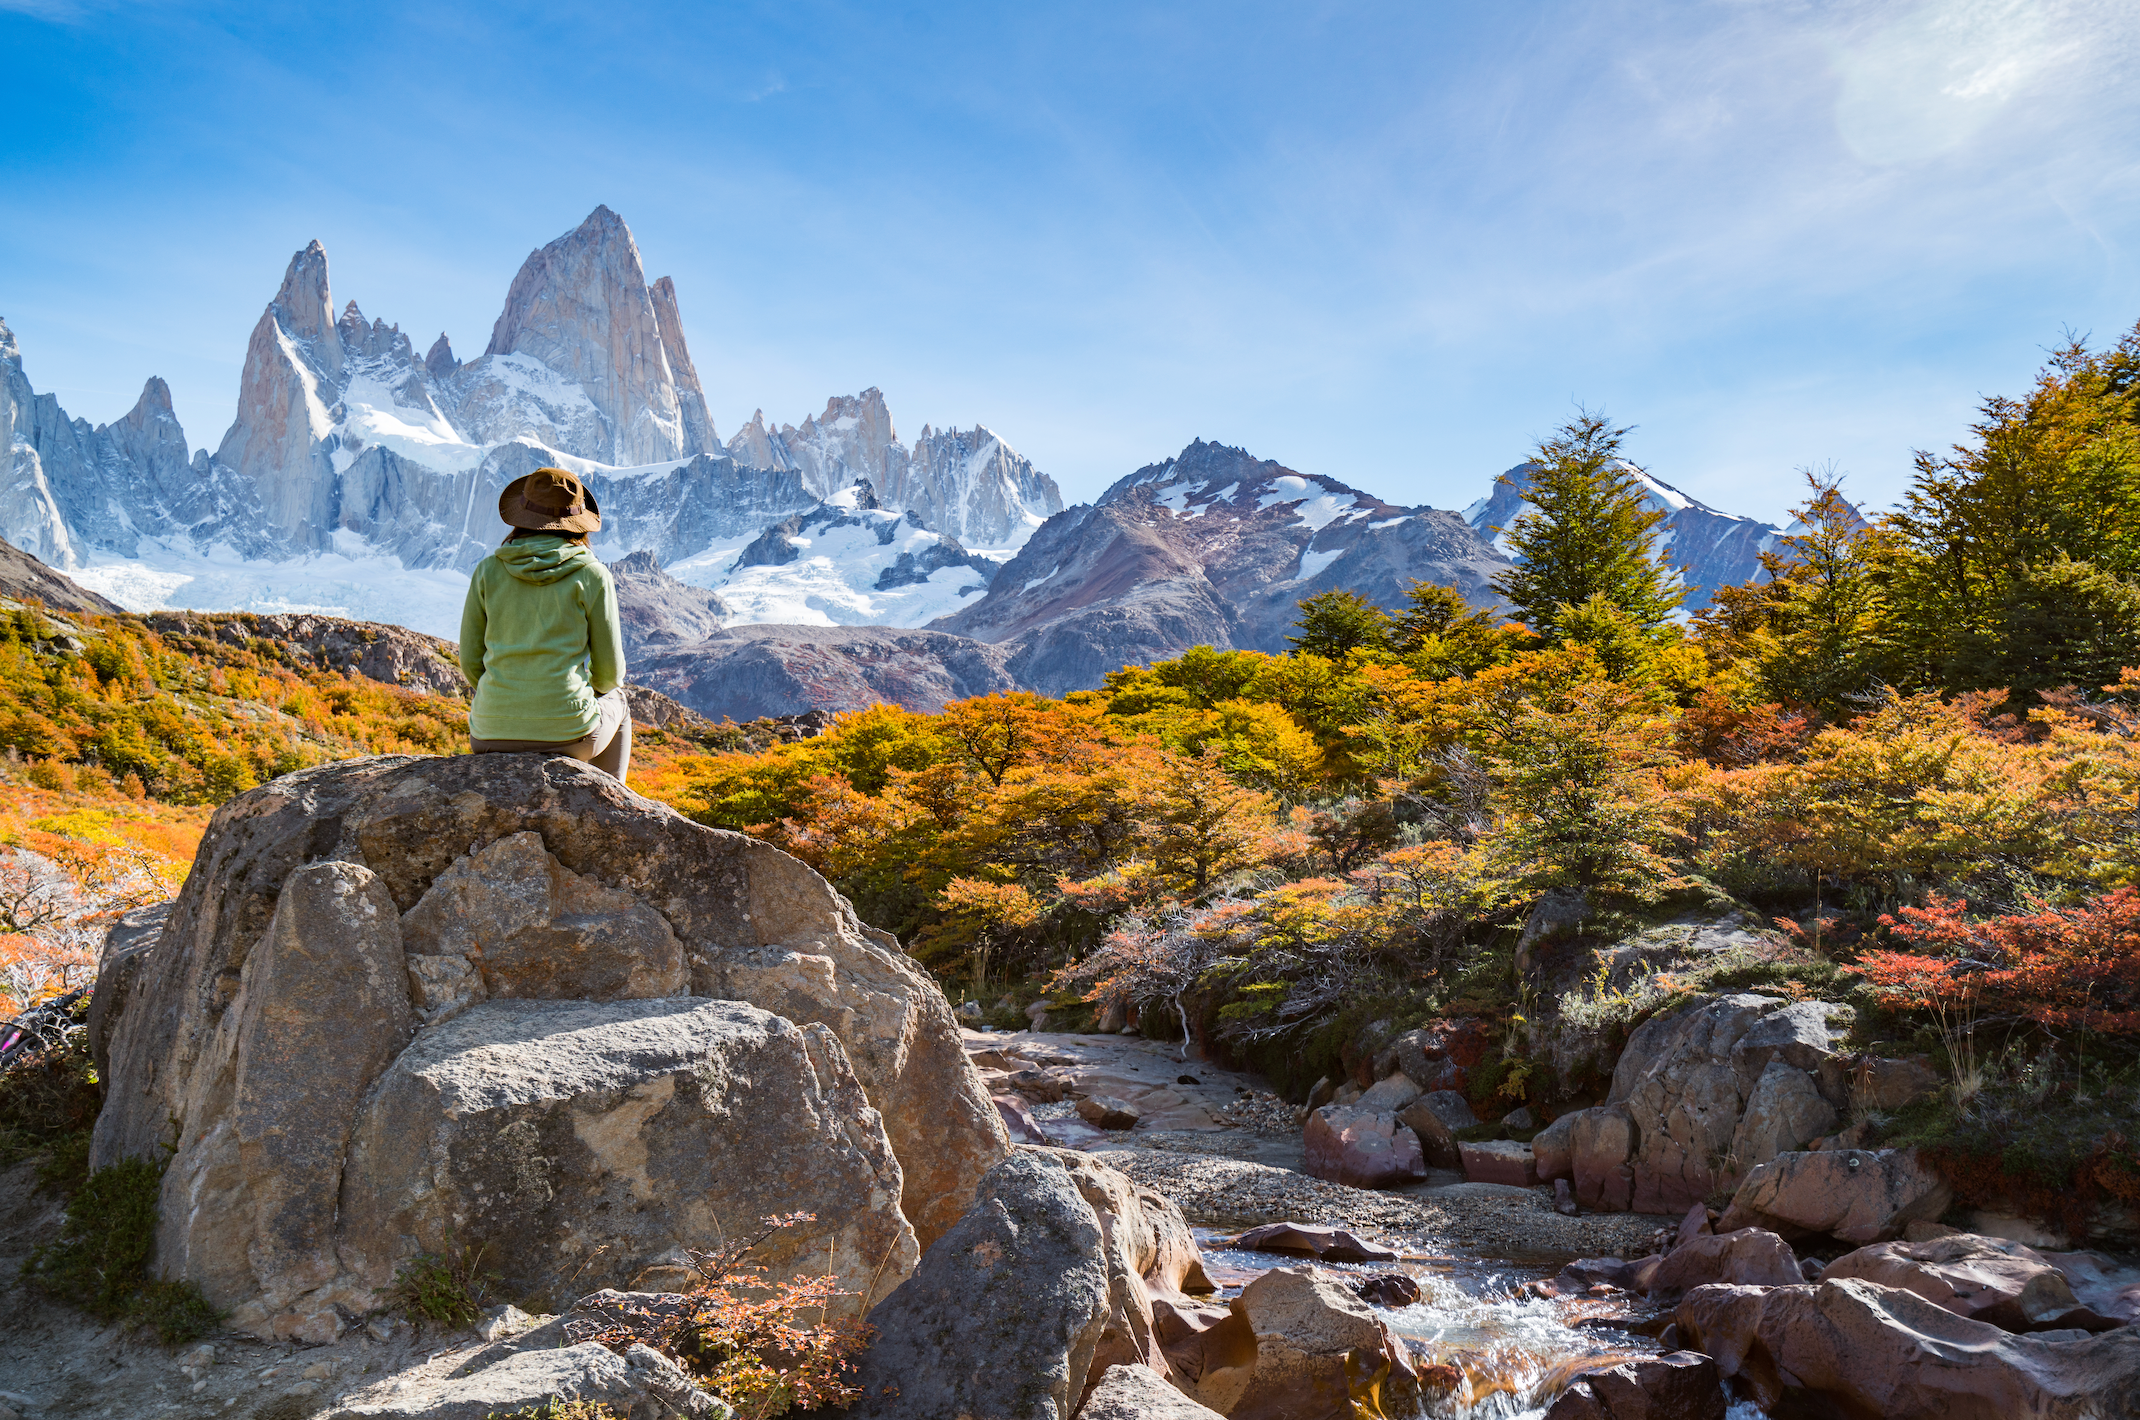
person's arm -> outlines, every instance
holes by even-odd
[[[588,609],[589,637],[589,665],[592,687],[597,695],[606,694],[621,685],[626,672],[618,602],[613,580],[607,568],[596,564],[599,588],[591,597]]]
[[[487,616],[480,593],[481,564],[471,574],[462,614],[459,647],[459,663],[472,689],[480,679],[484,666],[484,640],[487,629]]]

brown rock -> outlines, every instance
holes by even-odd
[[[1799,1284],[1803,1277],[1791,1247],[1775,1234],[1757,1229],[1746,1229],[1722,1235],[1699,1235],[1686,1240],[1667,1252],[1647,1280],[1646,1289],[1652,1297],[1676,1296],[1702,1286],[1714,1284],[1779,1286]]]
[[[191,1079],[179,1120],[180,1148],[164,1174],[157,1243],[158,1266],[165,1276],[191,1280],[244,1331],[317,1343],[332,1341],[342,1328],[336,1303],[360,1313],[372,1305],[341,1275],[336,1224],[344,1155],[367,1086],[409,1040],[412,1027],[395,905],[374,872],[353,863],[323,862],[300,867],[286,877],[267,928],[244,962],[231,1000]]]
[[[1304,1128],[1304,1171],[1311,1176],[1362,1188],[1392,1186],[1424,1178],[1427,1173],[1417,1132],[1399,1123],[1394,1115],[1343,1105],[1328,1105],[1311,1113]]]
[[[1725,1376],[1738,1378],[1765,1411],[1787,1401],[1797,1412],[1910,1420],[2089,1420],[2132,1415],[2140,1389],[2140,1331],[2126,1327],[2084,1340],[2011,1335],[1989,1324],[1960,1317],[1909,1291],[1854,1278],[1775,1288],[1705,1286],[1686,1295],[1674,1318],[1688,1343],[1715,1359]]]
[[[1626,1106],[1606,1105],[1574,1113],[1568,1136],[1569,1164],[1577,1200],[1585,1208],[1606,1211],[1625,1211],[1630,1208],[1633,1194],[1633,1171],[1631,1163],[1635,1148],[1636,1128]]]
[[[1221,1241],[1218,1246],[1310,1256],[1326,1261],[1344,1263],[1395,1261],[1397,1254],[1393,1251],[1367,1243],[1349,1231],[1334,1227],[1281,1222],[1259,1226]]]
[[[1365,1394],[1370,1414],[1379,1409],[1379,1391],[1392,1382],[1414,1380],[1408,1349],[1368,1307],[1330,1276],[1304,1267],[1273,1270],[1249,1283],[1231,1305],[1254,1334],[1256,1350],[1252,1368],[1207,1372],[1198,1382],[1199,1400],[1235,1420],[1354,1420],[1358,1398]]]
[[[1483,1021],[1462,1018],[1439,1021],[1402,1034],[1374,1060],[1380,1074],[1400,1070],[1424,1091],[1465,1091],[1469,1082],[1468,1071],[1483,1060],[1494,1044],[1492,1028]]]
[[[1464,1142],[1459,1147],[1461,1166],[1467,1182],[1493,1183],[1521,1187],[1536,1186],[1540,1181],[1536,1171],[1534,1155],[1529,1145],[1503,1141]]]
[[[992,1099],[1014,1143],[1047,1145],[1051,1143],[1023,1100],[1014,1095],[996,1094]]]
[[[1423,1294],[1420,1285],[1414,1278],[1402,1273],[1385,1273],[1369,1277],[1354,1284],[1354,1291],[1362,1300],[1374,1305],[1389,1307],[1403,1307],[1417,1303]]]
[[[1952,1199],[1952,1190],[1913,1150],[1831,1150],[1785,1154],[1752,1170],[1738,1188],[1718,1227],[1723,1231],[1760,1226],[1790,1238],[1827,1233],[1845,1241],[1863,1244],[1897,1237],[1911,1220],[1938,1218]]]
[[[682,995],[688,984],[683,947],[660,914],[639,898],[569,870],[545,849],[541,835],[526,831],[505,836],[454,862],[402,918],[405,949],[414,956],[461,957],[476,968],[487,996],[498,998],[608,1000]]]
[[[1400,1071],[1382,1079],[1364,1091],[1355,1103],[1358,1108],[1384,1113],[1396,1114],[1421,1097],[1424,1091],[1406,1075]]]
[[[1428,1164],[1437,1168],[1456,1169],[1461,1166],[1456,1130],[1474,1127],[1479,1122],[1467,1099],[1454,1090],[1438,1090],[1423,1094],[1397,1113],[1397,1120],[1416,1131],[1423,1157]]]
[[[1541,1181],[1568,1181],[1572,1189],[1573,1170],[1572,1157],[1572,1140],[1576,1117],[1574,1113],[1564,1113],[1540,1130],[1531,1140],[1535,1168]]]
[[[1101,1129],[1121,1131],[1133,1128],[1141,1117],[1137,1109],[1126,1102],[1112,1096],[1095,1094],[1076,1102],[1075,1111],[1081,1118]]]
[[[2119,1322],[2100,1316],[2082,1305],[2064,1273],[2037,1252],[2019,1243],[1967,1234],[1957,1234],[1919,1242],[1897,1241],[1863,1247],[1826,1265],[1822,1281],[1856,1278],[1910,1291],[1957,1315],[1987,1322],[2012,1333],[2077,1327],[2105,1331]]]
[[[1712,1219],[1707,1205],[1697,1203],[1691,1206],[1677,1229],[1674,1246],[1685,1245],[1698,1237],[1713,1234]]]
[[[1712,1358],[1695,1352],[1677,1351],[1658,1356],[1644,1357],[1579,1371],[1545,1413],[1544,1420],[1724,1420],[1726,1405],[1721,1372]]]

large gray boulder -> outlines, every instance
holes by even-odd
[[[267,930],[246,956],[234,994],[181,1097],[177,1153],[164,1173],[157,1242],[157,1262],[166,1275],[190,1279],[242,1329],[315,1341],[332,1340],[342,1325],[335,1304],[359,1314],[377,1301],[345,1286],[337,1250],[337,1207],[347,1145],[364,1092],[408,1041],[413,1028],[395,906],[376,873],[350,862],[320,862],[297,868],[287,878]]]
[[[1629,1207],[1638,1212],[1679,1213],[1721,1189],[1729,1189],[1750,1169],[1803,1144],[1832,1126],[1847,1087],[1842,1061],[1833,1050],[1827,1002],[1790,1002],[1753,993],[1715,997],[1642,1024],[1630,1038],[1615,1068],[1607,1104],[1624,1107],[1632,1129],[1628,1159]],[[1617,1193],[1601,1173],[1599,1194]],[[1578,1170],[1575,1189],[1584,1195],[1584,1175]]]
[[[877,1334],[854,1377],[865,1396],[845,1413],[855,1420],[938,1420],[959,1415],[995,1420],[1070,1420],[1083,1394],[1097,1349],[1114,1313],[1107,1239],[1075,1176],[1046,1151],[1021,1150],[986,1174],[970,1211],[926,1252],[916,1272],[868,1315]]]
[[[490,1346],[472,1357],[457,1349],[352,1392],[322,1414],[319,1420],[490,1420],[494,1417],[543,1413],[559,1402],[590,1402],[629,1420],[728,1420],[733,1410],[704,1392],[671,1360],[646,1345],[635,1343],[619,1354],[594,1341],[566,1346],[555,1323],[504,1344]]]
[[[1220,1414],[1193,1400],[1162,1378],[1157,1370],[1135,1362],[1111,1365],[1088,1393],[1085,1404],[1078,1413],[1080,1420],[1217,1420]]]
[[[684,998],[651,1002],[490,1001],[422,1034],[377,1082],[357,1124],[342,1183],[339,1253],[356,1289],[384,1290],[407,1253],[479,1243],[505,1294],[554,1312],[588,1289],[631,1287],[650,1268],[663,1273],[685,1262],[678,1249],[708,1250],[757,1232],[764,1217],[799,1211],[815,1214],[815,1223],[775,1233],[753,1254],[775,1277],[835,1272],[860,1291],[876,1275],[881,1296],[912,1270],[919,1250],[897,1206],[901,1171],[834,1035],[823,1025],[800,1026],[741,1003]]]
[[[746,1001],[798,1023],[822,1023],[836,1034],[903,1167],[902,1207],[923,1246],[955,1222],[976,1181],[1010,1146],[1003,1124],[963,1052],[948,1001],[911,959],[870,937],[843,899],[810,868],[767,844],[700,826],[577,761],[524,755],[349,760],[289,775],[219,808],[189,877],[109,1039],[108,1095],[92,1148],[94,1166],[159,1154],[209,1058],[225,1015],[241,997],[245,960],[268,928],[286,879],[302,865],[333,859],[370,869],[405,920],[450,873],[481,876],[476,862],[503,840],[533,833],[557,871],[543,905],[524,922],[530,941],[570,937],[579,896],[608,894],[613,923],[635,915],[626,896],[651,913],[639,916],[654,961],[614,990],[576,971],[543,986],[523,972],[514,991],[632,995],[672,983],[694,995]],[[452,915],[435,902],[407,925],[422,945],[441,940],[426,925]],[[674,976],[658,924],[682,947],[684,978]],[[453,952],[417,954],[450,965]]]

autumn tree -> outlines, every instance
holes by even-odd
[[[1269,794],[1237,785],[1227,772],[1215,745],[1194,756],[1165,751],[1144,765],[1133,789],[1139,845],[1191,901],[1207,895],[1215,880],[1254,861],[1254,848],[1271,823],[1274,805]]]
[[[1494,585],[1525,623],[1550,639],[1559,639],[1564,610],[1601,596],[1647,628],[1661,625],[1684,597],[1677,572],[1664,563],[1660,553],[1665,512],[1648,506],[1636,468],[1621,456],[1627,428],[1615,428],[1603,414],[1584,411],[1535,448],[1522,498],[1526,509],[1504,531],[1515,566],[1495,578]]]

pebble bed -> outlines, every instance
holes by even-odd
[[[1284,1169],[1200,1152],[1128,1147],[1101,1153],[1103,1161],[1176,1201],[1190,1222],[1232,1227],[1277,1221],[1338,1224],[1359,1232],[1409,1238],[1415,1246],[1437,1251],[1452,1246],[1491,1256],[1642,1256],[1650,1252],[1657,1219],[1639,1215],[1601,1214],[1567,1217],[1556,1212],[1546,1191],[1439,1190],[1430,1198],[1353,1188]]]

